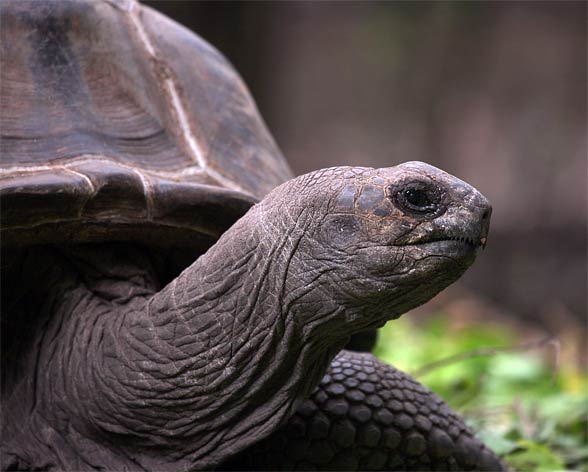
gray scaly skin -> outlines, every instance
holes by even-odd
[[[405,471],[449,470],[505,471],[505,466],[490,450],[476,439],[473,433],[442,399],[404,373],[381,362],[372,355],[344,350],[332,361],[319,386],[280,430],[251,447],[221,466],[221,470],[392,470]]]
[[[313,172],[280,185],[236,223],[208,251],[162,290],[146,252],[139,247],[110,244],[34,249],[20,261],[23,274],[35,274],[33,279],[16,281],[23,293],[11,308],[25,320],[30,319],[29,339],[11,347],[14,370],[3,374],[3,467],[73,469],[187,470],[213,468],[277,430],[311,394],[331,362],[353,333],[378,326],[425,302],[456,279],[471,265],[480,246],[486,242],[491,208],[485,198],[471,186],[431,166],[416,161],[388,169],[334,168]],[[32,271],[31,264],[46,270]]]

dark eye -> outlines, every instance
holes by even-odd
[[[423,208],[423,209],[431,205],[431,201],[428,195],[422,190],[411,188],[404,190],[403,195],[407,202],[414,207]]]
[[[392,187],[388,190],[394,205],[406,213],[420,216],[437,216],[443,211],[442,198],[443,192],[438,187],[425,182],[416,181]]]

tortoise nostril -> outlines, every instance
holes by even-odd
[[[482,215],[482,220],[486,220],[488,219],[490,215],[490,211],[489,210],[485,210]]]

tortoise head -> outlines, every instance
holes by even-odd
[[[382,169],[342,167],[322,170],[304,175],[276,189],[260,206],[266,225],[279,221],[287,227],[281,229],[299,240],[290,259],[286,282],[292,289],[296,303],[303,307],[298,316],[316,318],[318,312],[329,311],[339,322],[332,325],[336,332],[341,325],[349,332],[379,325],[425,302],[454,281],[472,264],[479,249],[485,245],[489,227],[491,208],[486,198],[470,185],[430,165],[420,162],[409,162],[395,167]]]

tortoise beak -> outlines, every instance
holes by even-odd
[[[492,208],[490,204],[486,201],[481,213],[480,221],[481,225],[480,236],[480,245],[482,249],[485,249],[487,242],[490,224],[490,221],[492,212]]]

